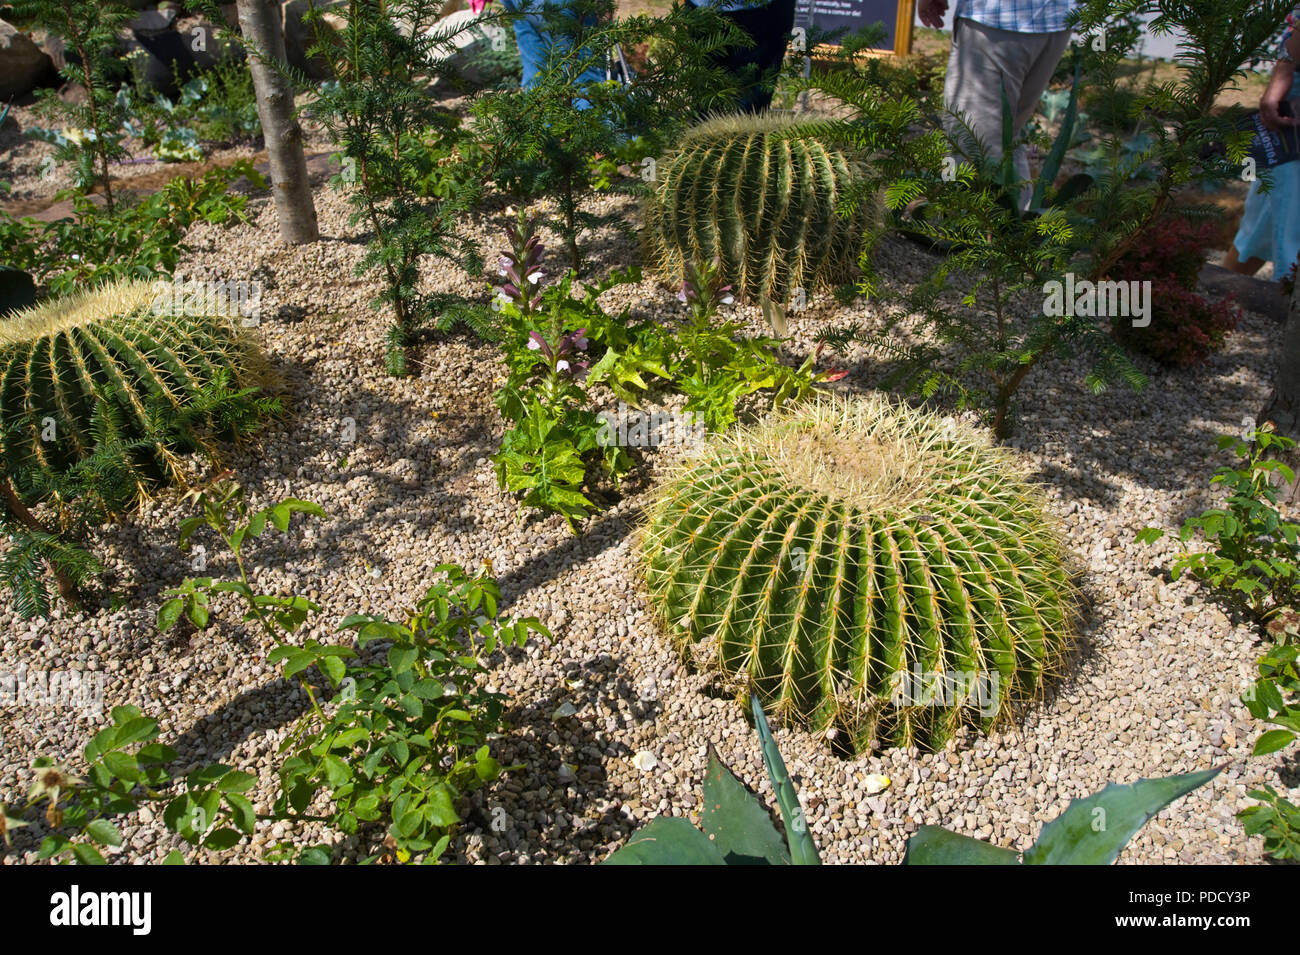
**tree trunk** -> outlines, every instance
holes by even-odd
[[[257,105],[268,151],[272,186],[282,240],[290,245],[315,242],[320,237],[303,148],[303,134],[294,112],[293,88],[282,71],[286,60],[280,4],[274,0],[237,0],[238,20],[249,50],[249,65],[255,89]]]
[[[1271,395],[1258,416],[1258,423],[1271,422],[1278,433],[1300,441],[1300,281],[1297,281],[1290,300],[1281,353]],[[1300,503],[1300,481],[1287,484],[1279,493],[1279,503],[1285,503],[1293,514]],[[1295,470],[1300,470],[1300,455],[1293,452],[1279,456]]]

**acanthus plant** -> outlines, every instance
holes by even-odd
[[[496,304],[505,331],[508,378],[494,400],[511,427],[494,459],[501,484],[511,491],[525,491],[524,505],[560,512],[573,526],[595,507],[586,489],[598,475],[618,481],[635,463],[627,449],[609,440],[609,423],[598,415],[592,389],[603,384],[615,397],[637,408],[658,381],[665,390],[686,396],[685,413],[712,430],[723,430],[735,422],[742,397],[769,389],[773,407],[810,395],[817,384],[843,378],[845,371],[815,369],[819,352],[794,369],[781,363],[776,338],[746,336],[737,321],[716,321],[721,308],[734,302],[730,288],[719,279],[717,262],[688,269],[677,299],[688,306],[687,320],[675,329],[653,321],[632,322],[626,310],[613,317],[602,310],[597,298],[611,287],[640,279],[636,270],[615,274],[574,294],[572,270],[554,284],[544,285],[544,247],[535,234],[536,221],[522,218],[508,229],[510,248],[501,253]]]
[[[602,425],[584,385],[589,365],[584,356],[590,346],[587,318],[602,315],[591,294],[578,301],[571,296],[572,272],[553,285],[544,288],[542,263],[546,250],[535,233],[536,221],[521,218],[507,230],[512,248],[502,251],[497,303],[506,328],[508,377],[493,399],[504,417],[511,425],[494,460],[501,485],[512,492],[523,491],[522,505],[561,513],[573,529],[595,506],[587,493],[591,467],[615,481],[632,468],[632,459],[624,448],[601,442]]]
[[[723,431],[737,420],[740,401],[746,396],[770,388],[772,408],[779,408],[785,401],[809,396],[818,384],[842,379],[848,372],[836,369],[816,370],[821,348],[794,369],[782,363],[778,354],[779,340],[763,336],[746,336],[738,321],[718,321],[722,307],[734,304],[732,288],[721,280],[718,259],[705,265],[689,265],[676,297],[689,308],[686,321],[674,329],[652,321],[608,330],[600,336],[608,351],[592,366],[589,381],[604,383],[622,400],[634,406],[650,388],[645,376],[662,380],[670,390],[688,397],[683,410],[710,430]]]
[[[720,263],[717,258],[705,265],[688,267],[677,299],[688,306],[688,320],[675,334],[668,368],[675,387],[689,398],[684,410],[699,417],[711,430],[722,431],[735,422],[740,399],[763,389],[772,389],[771,402],[775,411],[787,400],[807,398],[817,383],[838,380],[848,373],[837,369],[814,371],[821,348],[795,369],[781,363],[777,354],[778,340],[766,336],[744,336],[737,321],[714,322],[722,306],[734,304],[733,289],[720,278]]]
[[[511,244],[511,249],[501,251],[499,275],[507,280],[499,287],[499,302],[511,302],[525,315],[537,309],[541,302],[541,282],[545,275],[541,263],[546,251],[535,231],[537,218],[525,219],[521,215],[517,221],[508,225],[506,231]],[[539,287],[535,295],[530,290],[535,286]]]

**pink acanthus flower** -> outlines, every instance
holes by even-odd
[[[529,331],[528,350],[538,351],[549,360],[555,359],[555,370],[568,372],[580,380],[584,379],[587,373],[589,362],[576,360],[576,355],[586,350],[590,343],[583,328],[562,336],[556,347],[552,348],[538,331]]]
[[[527,299],[522,290],[530,286],[539,287],[546,274],[540,265],[547,251],[536,234],[529,234],[533,225],[531,221],[522,229],[514,223],[507,228],[512,247],[508,250],[501,250],[499,260],[499,275],[507,280],[500,287],[501,292],[511,301],[522,303]],[[527,300],[528,307],[535,308],[541,303],[540,289],[538,294]]]
[[[721,285],[717,272],[719,263],[715,260],[709,267],[701,269],[690,268],[681,284],[677,297],[680,302],[689,306],[705,302],[711,309],[721,305],[730,305],[734,303],[731,284]]]
[[[561,339],[560,350],[560,354],[567,354],[576,351],[586,351],[590,343],[585,334],[586,329],[584,327],[566,335]]]

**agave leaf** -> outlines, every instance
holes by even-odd
[[[1222,770],[1221,766],[1198,772],[1154,779],[1140,779],[1131,784],[1119,785],[1112,783],[1088,798],[1073,800],[1062,814],[1044,826],[1035,845],[1024,853],[1025,864],[1112,864],[1135,833],[1159,811],[1171,802],[1209,782]]]
[[[936,826],[920,826],[907,843],[904,865],[1020,865],[1019,853]]]
[[[1030,210],[1041,210],[1046,191],[1055,181],[1073,137],[1077,118],[1077,99],[1080,76],[1080,66],[1076,63],[1069,99],[1059,132],[1045,161],[1035,186],[1030,204]]]
[[[711,751],[702,791],[701,824],[728,865],[783,865],[791,863],[784,841],[774,825],[767,810],[756,796],[747,789]]]
[[[1009,194],[1018,181],[1014,163],[1014,118],[1004,81],[1000,80],[1000,87],[1002,118],[1001,136],[1002,150],[999,166],[999,182]]]
[[[630,837],[627,843],[605,859],[603,864],[620,865],[722,865],[726,864],[720,851],[707,836],[685,819],[678,817],[658,817]]]
[[[789,327],[787,319],[785,306],[765,297],[761,300],[761,309],[764,319],[778,337],[784,338],[789,336]]]
[[[812,838],[795,788],[771,733],[763,710],[756,695],[751,694],[751,706],[761,743],[764,762],[777,797],[786,831],[791,865],[820,865],[821,861],[815,844]]]

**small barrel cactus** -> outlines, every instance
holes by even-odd
[[[644,233],[650,258],[674,280],[684,277],[687,265],[719,259],[723,278],[748,299],[786,305],[800,288],[806,296],[817,287],[852,280],[871,210],[864,202],[848,217],[836,211],[860,177],[861,163],[846,149],[820,141],[806,121],[770,114],[716,117],[691,128],[675,151],[657,165],[653,192],[645,211]]]
[[[1040,693],[1044,678],[1060,667],[1074,620],[1073,593],[1062,543],[1045,514],[1042,501],[1009,451],[989,445],[977,429],[879,398],[845,400],[826,398],[716,439],[657,487],[641,544],[651,605],[683,647],[752,689],[776,715],[806,722],[858,753],[880,743],[937,750],[965,723],[989,727]]]
[[[46,302],[0,319],[0,449],[6,474],[15,474],[27,467],[58,474],[94,453],[97,424],[105,420],[96,414],[109,404],[122,443],[132,449],[129,467],[133,482],[140,490],[177,476],[177,452],[190,451],[206,422],[196,422],[179,432],[158,419],[213,394],[213,387],[236,388],[248,385],[265,363],[238,320],[213,308],[214,314],[193,314],[202,308],[159,306],[165,284],[126,281]]]

